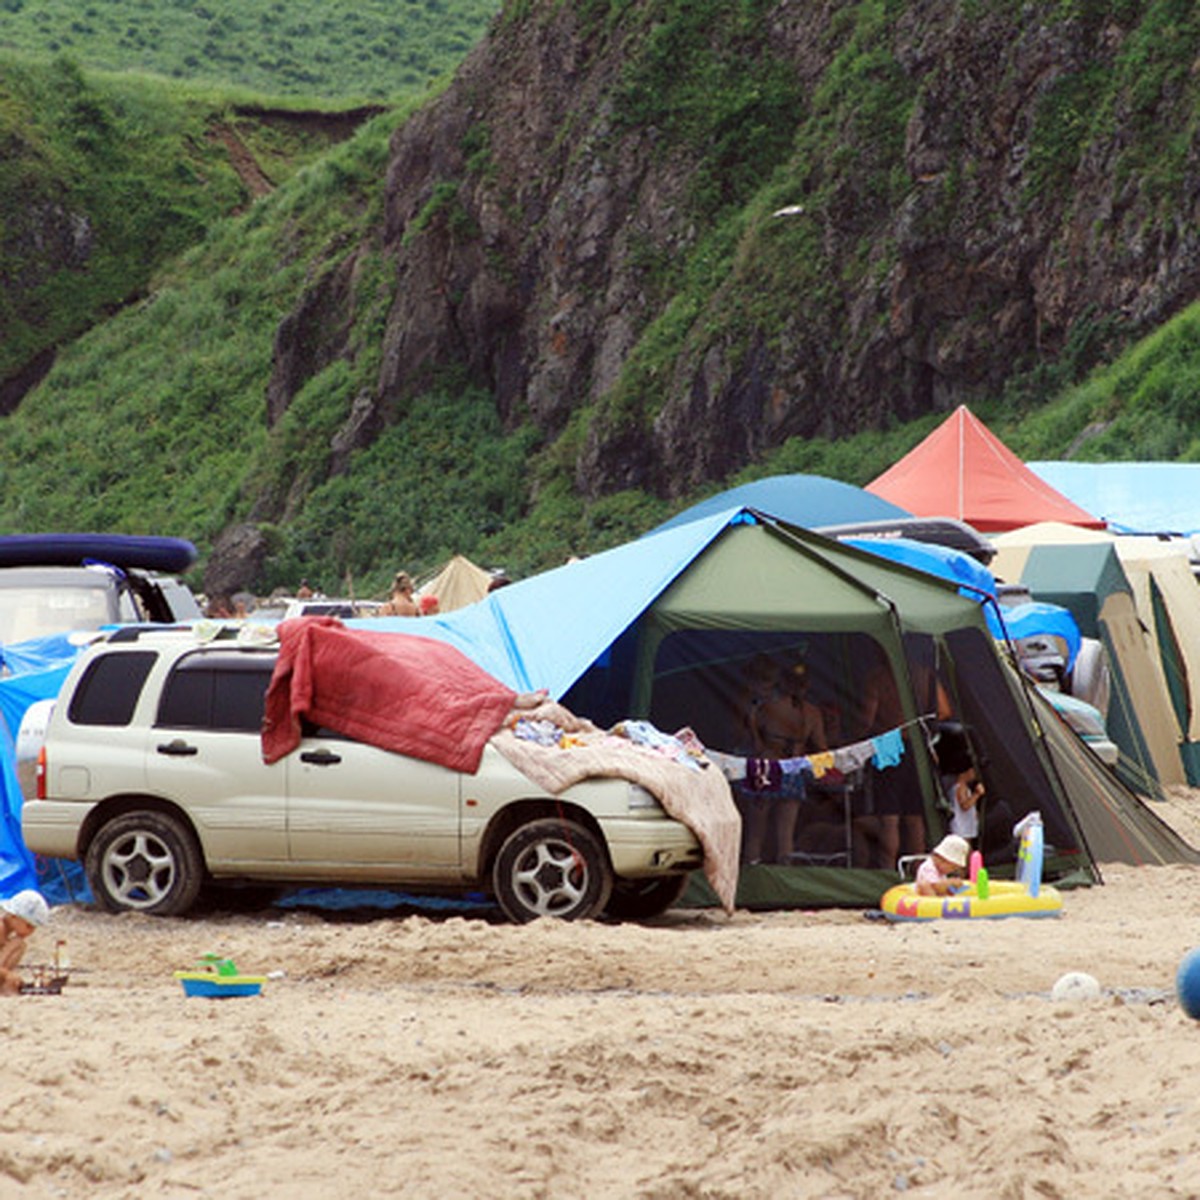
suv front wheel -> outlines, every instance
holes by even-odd
[[[541,916],[552,916],[567,920],[587,919],[599,913],[607,903],[613,886],[613,875],[605,850],[595,836],[584,827],[570,820],[542,819],[519,827],[504,841],[494,863],[492,875],[493,889],[501,909],[513,922],[524,923]]]
[[[202,856],[193,835],[178,819],[164,813],[149,811],[135,811],[106,822],[91,842],[86,857],[86,875],[96,900],[106,911],[134,910],[161,916],[178,915],[190,908],[198,896],[203,879]]]

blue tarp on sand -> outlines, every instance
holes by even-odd
[[[21,836],[20,817],[22,798],[16,774],[15,740],[23,717],[33,703],[56,696],[79,649],[65,634],[3,646],[0,652],[5,667],[15,674],[0,680],[0,895],[7,896],[28,887],[40,887],[34,858],[26,848]]]

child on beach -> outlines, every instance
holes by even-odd
[[[49,908],[42,896],[36,890],[28,889],[0,901],[0,995],[16,995],[20,989],[22,981],[17,969],[24,955],[27,941],[37,927],[49,920]]]
[[[951,894],[962,884],[962,873],[968,865],[969,847],[965,839],[959,835],[949,834],[940,841],[916,872],[915,886],[917,894],[925,896],[943,896]]]

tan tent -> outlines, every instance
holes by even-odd
[[[455,555],[441,568],[435,576],[422,584],[417,591],[418,598],[430,595],[437,596],[439,611],[444,613],[464,607],[481,599],[487,592],[493,577],[490,572],[478,566],[462,555]]]
[[[990,568],[999,576],[1012,582],[1022,578],[1032,549],[1037,546],[1069,545],[1084,542],[1108,542],[1114,547],[1131,587],[1140,625],[1154,655],[1157,697],[1146,695],[1142,702],[1158,711],[1164,691],[1175,716],[1173,732],[1190,782],[1200,782],[1200,590],[1190,568],[1187,543],[1178,540],[1164,541],[1149,537],[1115,536],[1048,521],[996,536],[997,555]],[[1143,729],[1151,728],[1159,719],[1143,720]],[[1159,775],[1163,782],[1170,782],[1170,773]]]

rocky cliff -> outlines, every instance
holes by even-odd
[[[407,401],[450,367],[489,387],[506,423],[530,421],[568,450],[578,488],[593,496],[631,485],[673,496],[725,475],[788,437],[843,434],[1001,394],[1013,381],[1070,356],[1080,364],[1153,328],[1200,291],[1200,165],[1189,137],[1196,121],[1198,28],[1191,6],[1174,3],[800,3],[532,1],[510,4],[447,91],[397,131],[391,147],[383,241],[399,278],[375,394],[357,402],[352,441],[402,419]],[[315,283],[279,327],[269,404],[276,419],[312,373],[346,350],[355,312],[354,249]]]

